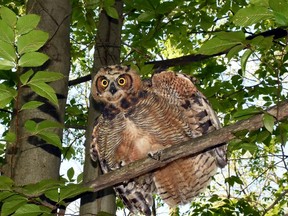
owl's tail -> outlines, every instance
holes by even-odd
[[[155,187],[151,174],[146,174],[130,181],[114,187],[114,189],[125,205],[129,210],[131,212],[135,215],[138,211],[139,212],[144,215],[149,216],[153,215],[152,214],[151,208],[153,204],[153,197],[152,197],[154,190],[155,192]]]
[[[227,144],[225,143],[223,143],[223,146],[215,148],[214,151],[216,159],[217,165],[218,167],[223,168],[227,165]]]

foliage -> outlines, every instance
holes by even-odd
[[[242,1],[187,1],[183,0],[159,1],[124,0],[124,5],[122,41],[121,59],[123,63],[133,65],[144,76],[149,76],[153,66],[150,62],[186,56],[190,56],[194,61],[183,63],[176,62],[171,69],[178,70],[191,75],[198,79],[197,85],[208,98],[213,107],[219,114],[224,126],[233,123],[262,112],[264,127],[254,132],[240,131],[234,132],[238,138],[229,143],[229,166],[216,176],[207,192],[195,199],[188,207],[180,208],[179,215],[285,215],[287,209],[288,179],[288,160],[287,143],[288,125],[287,121],[273,123],[276,116],[269,115],[262,110],[287,99],[288,82],[287,61],[287,29],[288,23],[287,0]],[[0,106],[5,112],[0,112],[1,124],[8,128],[11,113],[21,89],[28,86],[38,94],[57,106],[58,102],[55,92],[49,83],[61,79],[61,74],[55,72],[39,71],[35,73],[33,68],[43,65],[49,58],[38,50],[47,42],[48,34],[36,29],[40,18],[32,14],[20,16],[24,3],[20,2],[13,5],[8,1],[4,1],[13,11],[4,6],[0,7]],[[49,183],[45,181],[22,187],[16,187],[11,180],[1,175],[1,190],[0,197],[4,216],[14,212],[21,215],[30,211],[29,215],[48,214],[51,210],[51,206],[47,207],[39,197],[43,195],[55,203],[52,207],[67,206],[66,200],[86,190],[73,183],[74,168],[68,169],[67,180]],[[115,1],[93,0],[78,1],[72,0],[72,18],[71,23],[72,63],[70,80],[89,74],[92,69],[93,61],[92,54],[100,11],[105,10],[112,20],[119,17],[114,7]],[[65,138],[62,143],[60,138],[53,135],[50,129],[59,126],[53,122],[45,121],[40,123],[30,120],[26,122],[25,127],[27,131],[62,149],[63,159],[77,158],[76,152],[82,152],[83,130],[87,118],[89,87],[88,83],[70,87],[65,116]],[[12,143],[18,135],[7,131],[0,145],[0,156],[4,154],[6,142]],[[36,109],[43,104],[39,101],[31,101],[17,108],[17,112],[28,109]],[[157,212],[165,211],[167,206],[157,199]],[[205,60],[199,61],[195,60],[198,55],[207,56]],[[21,67],[32,67],[28,70],[21,72]],[[279,36],[279,29],[284,31],[286,35]],[[122,203],[118,201],[119,210],[124,208]],[[166,68],[165,60],[161,67]],[[76,148],[71,146],[78,143]]]
[[[13,214],[14,215],[51,215],[51,211],[54,212],[60,207],[65,204],[64,200],[67,199],[72,198],[84,192],[90,191],[78,183],[78,184],[67,183],[69,182],[65,178],[60,181],[56,181],[51,179],[43,180],[35,184],[30,184],[23,187],[15,186],[12,180],[5,176],[0,176],[0,188],[1,192],[0,197],[0,201],[2,204],[1,211],[1,215],[5,216]]]
[[[19,96],[24,88],[30,87],[35,93],[44,98],[56,106],[58,106],[58,100],[54,90],[48,83],[62,79],[63,75],[58,72],[35,70],[33,68],[41,66],[50,58],[45,54],[38,51],[47,41],[49,37],[48,33],[36,29],[40,19],[38,15],[30,14],[18,17],[13,11],[3,5],[0,9],[0,26],[1,30],[0,35],[0,88],[1,92],[0,99],[0,109],[6,113],[12,113],[12,109],[15,109],[15,119],[20,112],[30,109],[36,109],[44,104],[42,101],[31,101],[24,103],[21,107],[19,104]],[[45,180],[33,185],[18,186],[14,185],[14,181],[6,176],[0,176],[0,189],[1,215],[49,215],[59,207],[65,204],[64,200],[78,195],[89,190],[79,184],[81,177],[79,176],[78,183],[72,183],[76,180],[73,179],[74,173],[70,170],[68,173],[68,180],[63,178],[61,181]],[[24,127],[27,132],[44,140],[48,143],[57,147],[62,150],[62,143],[59,137],[55,132],[50,130],[54,128],[60,128],[64,127],[55,121],[46,120],[39,122],[32,120],[26,120]],[[15,143],[19,135],[15,132],[6,130],[4,138],[1,142],[1,156],[3,157],[4,150],[6,145]],[[2,118],[3,124],[7,125],[11,120]],[[5,160],[1,159],[1,165]],[[22,69],[29,67],[29,70]]]
[[[16,101],[14,109],[15,107],[17,114],[23,110],[34,109],[42,105],[44,103],[37,101],[30,101],[19,107],[17,101],[22,88],[24,88],[28,86],[35,92],[57,106],[58,102],[54,89],[49,85],[47,83],[64,78],[62,74],[57,72],[37,71],[37,73],[31,69],[24,73],[21,71],[21,67],[37,67],[42,65],[50,58],[45,54],[37,51],[45,44],[49,37],[47,33],[36,29],[40,19],[39,15],[29,14],[18,18],[15,13],[6,7],[2,6],[0,9],[0,16],[1,14],[0,24],[3,30],[0,35],[0,42],[1,46],[0,55],[0,61],[1,79],[0,90],[4,93],[0,95],[0,108],[7,108],[6,112],[13,107],[11,105],[12,100]],[[33,134],[38,136],[52,144],[61,147],[61,142],[59,138],[56,134],[51,134],[50,139],[45,129],[53,127],[60,127],[56,123],[42,122],[37,125],[31,121],[25,123],[25,128]],[[16,91],[16,85],[19,79],[20,81]]]

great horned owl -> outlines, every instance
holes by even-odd
[[[101,68],[93,80],[91,94],[96,101],[104,103],[105,107],[101,115],[98,119],[92,135],[91,152],[92,159],[97,157],[104,173],[111,171],[137,160],[145,157],[149,154],[170,146],[198,137],[220,128],[219,120],[206,99],[197,89],[189,77],[182,74],[169,71],[164,71],[154,74],[150,80],[143,82],[138,74],[128,67],[118,65]],[[199,194],[209,183],[211,178],[215,173],[218,167],[224,167],[226,163],[226,147],[224,146],[200,154],[196,156],[183,158],[170,163],[166,166],[155,171],[136,178],[114,187],[116,192],[131,212],[140,212],[146,215],[151,215],[152,194],[157,193],[169,206],[173,206],[186,203]]]

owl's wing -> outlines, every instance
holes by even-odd
[[[122,183],[113,187],[117,195],[118,195],[130,212],[135,213],[140,212],[144,215],[150,216],[152,213],[150,208],[153,204],[153,198],[152,196],[155,191],[155,184],[154,184],[152,175],[153,174],[149,173],[144,175],[128,181]],[[92,135],[92,139],[90,151],[90,155],[92,160],[99,162],[102,172],[105,173],[116,170],[126,164],[123,162],[108,164],[109,156],[107,159],[106,150],[107,152],[106,146],[100,147],[97,142],[97,138],[99,137],[99,133],[102,124],[103,116],[101,115],[96,121],[95,127],[94,127]]]
[[[186,75],[169,71],[163,71],[153,75],[151,81],[146,85],[150,90],[164,98],[166,98],[169,103],[178,107],[181,111],[183,115],[183,120],[187,122],[191,128],[192,134],[192,138],[198,137],[208,133],[214,130],[221,128],[221,126],[218,118],[205,96],[200,92],[194,84],[191,77]],[[213,155],[216,157],[217,165],[222,168],[227,164],[226,151],[227,146],[223,144],[223,146],[213,149]]]

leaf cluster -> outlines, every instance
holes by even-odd
[[[0,60],[0,103],[1,115],[5,116],[4,120],[6,124],[10,124],[12,110],[14,110],[13,118],[19,121],[19,115],[27,110],[36,109],[44,105],[45,101],[58,106],[58,100],[55,91],[49,83],[63,79],[63,75],[58,72],[44,71],[33,69],[43,65],[49,58],[47,55],[39,51],[47,42],[49,38],[48,33],[36,29],[40,19],[39,15],[31,14],[18,16],[11,10],[5,6],[1,6],[0,11]],[[32,135],[37,136],[48,143],[56,146],[61,149],[62,144],[59,136],[50,128],[62,128],[57,122],[45,121],[37,123],[29,119],[24,126],[27,131]],[[3,140],[1,140],[1,151],[5,151],[5,144],[17,145],[18,140],[21,139],[20,135],[10,130],[5,132]],[[38,95],[46,99],[44,100],[31,100],[23,104],[20,103],[20,99],[23,90],[28,87]]]
[[[50,215],[56,212],[58,208],[63,208],[69,203],[69,199],[84,193],[90,191],[91,189],[83,187],[80,183],[76,184],[70,183],[67,180],[63,179],[59,181],[53,180],[51,179],[43,180],[34,184],[29,184],[22,187],[15,186],[13,180],[5,176],[0,176],[0,202],[2,203],[1,210],[1,215],[6,216],[13,214],[14,215],[24,216],[32,215],[30,216],[46,215]],[[74,173],[70,170],[69,172],[70,180],[72,180]]]

